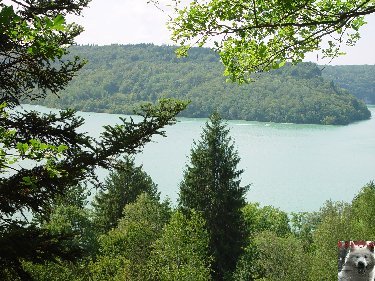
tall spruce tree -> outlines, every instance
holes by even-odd
[[[210,251],[214,259],[213,264],[213,280],[224,280],[234,269],[238,258],[241,253],[245,235],[243,217],[242,219],[241,208],[245,206],[245,195],[250,186],[240,186],[242,170],[237,169],[240,158],[229,135],[229,130],[226,125],[218,114],[214,113],[206,124],[199,142],[195,143],[191,151],[191,164],[186,167],[183,180],[180,185],[180,195],[179,204],[182,209],[194,209],[201,212],[206,221],[210,237]]]

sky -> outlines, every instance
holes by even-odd
[[[83,26],[85,30],[76,40],[78,44],[95,44],[99,45],[122,44],[153,43],[157,45],[167,44],[172,46],[173,42],[169,38],[169,32],[166,27],[167,15],[151,4],[147,4],[147,0],[92,0],[88,8],[85,9],[81,17],[74,17],[73,20]],[[360,30],[361,38],[355,47],[344,47],[342,50],[347,54],[333,60],[330,64],[375,64],[375,14],[366,17],[367,25]],[[328,63],[328,60],[317,59],[317,53],[307,55],[307,60],[322,64]],[[166,3],[169,0],[161,0]]]

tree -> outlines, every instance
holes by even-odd
[[[49,90],[55,93],[66,85],[77,71],[83,66],[84,62],[76,58],[63,60],[63,55],[68,53],[66,46],[72,45],[74,38],[83,30],[78,25],[66,23],[65,16],[70,13],[79,14],[89,1],[81,0],[70,0],[65,2],[37,1],[9,1],[5,4],[0,1],[0,36],[1,40],[0,49],[1,56],[0,69],[0,170],[1,174],[0,185],[0,242],[2,249],[0,256],[0,262],[1,266],[0,275],[3,279],[8,278],[12,280],[17,276],[23,280],[27,280],[31,277],[22,269],[21,260],[29,260],[40,261],[60,256],[68,259],[72,256],[76,256],[77,252],[67,251],[61,244],[68,238],[63,236],[57,236],[30,223],[21,217],[22,212],[28,210],[40,211],[48,209],[46,203],[52,199],[51,193],[59,194],[61,190],[52,191],[49,187],[54,186],[52,179],[51,185],[35,186],[35,180],[38,176],[43,183],[40,174],[51,175],[58,171],[52,168],[52,163],[60,157],[67,146],[62,141],[56,146],[52,145],[59,138],[53,133],[49,134],[52,139],[50,146],[35,137],[41,134],[41,130],[29,134],[30,127],[37,128],[35,114],[24,114],[20,116],[10,115],[5,108],[19,104],[20,100],[25,97],[36,98],[44,95]],[[22,168],[18,169],[11,165],[25,159],[30,159],[38,162],[45,160],[45,164],[35,168],[32,175]],[[76,120],[72,120],[72,116],[68,113],[59,120],[70,121],[59,127],[67,129],[75,128]],[[38,129],[52,129],[47,119],[39,119],[39,125],[46,125]],[[32,92],[37,86],[42,93]],[[52,153],[56,156],[44,157]]]
[[[304,247],[306,252],[310,252],[314,251],[315,243],[314,245],[313,236],[314,232],[319,224],[321,223],[321,217],[319,212],[311,212],[313,213],[305,212],[300,212],[296,213],[292,212],[290,215],[290,220],[291,230],[294,236],[303,241]]]
[[[78,25],[66,23],[65,16],[69,14],[79,14],[89,1],[81,0],[53,1],[13,1],[9,4],[0,3],[0,54],[1,58],[0,71],[0,192],[0,278],[14,280],[31,280],[30,276],[24,269],[21,263],[29,261],[39,263],[58,259],[73,260],[82,252],[80,248],[65,247],[71,236],[56,234],[47,229],[42,229],[39,224],[32,222],[34,216],[48,220],[58,197],[64,197],[69,189],[95,177],[94,172],[97,167],[111,168],[121,154],[133,154],[142,149],[154,134],[164,134],[161,129],[166,125],[172,124],[177,113],[186,107],[185,103],[163,100],[156,105],[145,104],[136,111],[144,118],[139,122],[123,119],[118,126],[106,126],[99,141],[77,131],[84,122],[82,118],[76,117],[74,111],[68,110],[55,114],[42,115],[36,112],[17,112],[11,109],[26,97],[31,100],[43,97],[48,91],[55,93],[64,88],[84,63],[80,59],[67,56],[69,47],[82,30]]]
[[[310,280],[337,280],[338,256],[338,250],[337,245],[338,241],[347,240],[359,240],[364,238],[357,239],[350,227],[350,223],[353,218],[351,212],[351,207],[349,203],[327,201],[321,209],[319,213],[320,221],[313,233],[314,248],[314,252],[311,253],[311,262],[312,260],[310,275]],[[322,259],[326,259],[323,263]]]
[[[128,157],[121,161],[114,171],[111,171],[108,178],[106,179],[103,190],[99,191],[95,197],[93,204],[95,216],[95,224],[104,232],[116,227],[119,219],[123,216],[123,212],[125,205],[134,202],[141,193],[147,193],[152,197],[159,200],[159,195],[157,191],[157,185],[152,181],[151,177],[144,172],[141,167],[137,167],[134,162],[134,159]]]
[[[242,210],[244,219],[247,227],[247,232],[250,237],[260,232],[265,231],[271,231],[275,233],[278,237],[283,237],[291,233],[289,223],[288,214],[272,206],[259,207],[259,203],[248,203]]]
[[[172,216],[169,223],[164,227],[162,235],[153,245],[153,249],[150,256],[149,267],[150,274],[147,280],[158,281],[172,281],[176,280],[183,281],[204,281],[211,280],[210,275],[210,258],[208,254],[209,237],[204,220],[200,214],[196,212],[192,212],[189,216],[185,216],[182,212],[176,211]]]
[[[79,15],[83,8],[87,6],[90,0],[43,1],[9,0],[7,5],[0,0],[0,36],[1,40],[0,49],[1,56],[0,69],[0,79],[1,83],[0,94],[0,103],[18,104],[22,98],[28,97],[32,99],[43,97],[49,91],[55,93],[64,88],[80,68],[84,65],[84,61],[77,57],[71,58],[65,57],[68,53],[68,46],[73,45],[75,37],[84,30],[79,25],[66,22],[66,15],[71,14]],[[32,91],[37,87],[39,91]]]
[[[153,134],[164,134],[160,129],[165,125],[173,123],[172,118],[185,106],[179,103],[172,104],[163,100],[158,106],[145,108],[143,121],[137,123],[123,119],[123,125],[107,126],[100,140],[95,140],[77,131],[84,121],[74,116],[74,111],[61,112],[59,116],[52,114],[41,116],[36,112],[12,113],[0,120],[2,125],[6,132],[11,132],[14,128],[18,128],[4,144],[2,150],[16,158],[30,161],[35,165],[25,165],[25,162],[19,162],[20,167],[2,164],[0,183],[0,209],[1,215],[0,244],[3,245],[0,257],[2,268],[13,267],[17,268],[18,275],[22,274],[20,259],[30,260],[36,262],[60,256],[71,258],[77,256],[77,252],[62,254],[67,249],[59,247],[61,240],[68,237],[55,236],[39,227],[18,214],[28,213],[31,217],[36,214],[48,221],[54,203],[57,198],[65,195],[69,189],[95,177],[94,172],[97,167],[110,168],[116,163],[116,158],[124,153],[133,154],[140,150],[150,139]],[[48,240],[51,245],[46,246]]]
[[[310,271],[309,278],[304,278],[307,280],[337,280],[337,260],[338,252],[337,245],[338,241],[362,240],[364,239],[373,240],[375,236],[373,229],[373,219],[374,207],[373,209],[375,188],[374,184],[370,182],[361,189],[357,196],[353,199],[351,203],[327,201],[320,210],[319,212],[310,213],[292,214],[292,230],[294,234],[302,243],[306,253],[310,255]]]
[[[42,281],[63,280],[88,280],[82,277],[88,274],[87,266],[90,260],[98,252],[98,234],[92,222],[92,215],[89,209],[67,202],[67,204],[60,204],[55,208],[50,217],[49,221],[43,223],[41,227],[56,235],[67,235],[72,238],[64,242],[65,248],[76,248],[81,249],[82,255],[78,260],[68,261],[64,259],[57,258],[57,262],[53,261],[46,261],[42,263],[23,262],[22,264],[27,273],[31,275],[34,280]]]
[[[124,211],[124,216],[121,218],[117,227],[102,235],[96,235],[95,240],[91,239],[89,246],[95,248],[92,252],[76,262],[72,263],[60,261],[58,263],[48,262],[42,264],[28,263],[24,264],[28,272],[37,280],[73,280],[77,281],[90,280],[137,280],[142,281],[149,277],[147,263],[151,252],[153,242],[160,237],[164,226],[168,223],[170,216],[170,207],[168,202],[161,203],[157,200],[146,193],[142,193],[135,201],[125,206]],[[79,242],[86,242],[89,237],[84,231],[88,229],[80,223],[85,222],[78,215],[78,221],[75,213],[69,212],[70,206],[68,206],[68,216],[64,215],[61,211],[66,206],[61,206],[58,212],[47,226],[58,231],[61,230],[69,231],[73,227],[77,227],[81,233]],[[88,220],[89,215],[82,218]],[[96,227],[92,223],[91,227]]]
[[[111,258],[115,260],[119,259],[128,261],[129,267],[128,273],[130,280],[144,280],[148,279],[147,264],[152,249],[152,245],[156,239],[160,238],[164,226],[168,223],[170,216],[170,208],[167,202],[161,203],[157,200],[145,192],[138,196],[136,201],[125,206],[124,211],[124,215],[119,222],[118,226],[100,237],[100,249],[99,260],[106,260]],[[97,264],[100,268],[101,263]]]
[[[175,0],[174,12],[169,23],[173,41],[182,46],[179,51],[179,55],[185,55],[190,46],[198,44],[202,46],[209,42],[213,41],[214,49],[218,52],[225,67],[225,73],[233,80],[241,82],[249,80],[251,73],[263,71],[281,67],[286,61],[301,62],[307,52],[322,50],[325,57],[335,57],[341,54],[339,49],[341,44],[354,45],[360,37],[359,28],[365,24],[363,16],[375,12],[375,0],[351,0],[347,1],[325,0],[274,0],[270,1],[258,0],[223,0],[193,1],[187,6],[182,6],[181,1]],[[321,43],[325,37],[329,38],[327,46]]]
[[[264,269],[260,263],[264,262],[268,253],[260,252],[263,250],[260,244],[257,244],[258,239],[263,237],[266,234],[270,233],[281,240],[283,239],[288,240],[287,237],[291,235],[288,216],[286,213],[272,206],[259,207],[259,203],[247,203],[245,207],[242,210],[247,232],[247,236],[246,247],[244,247],[244,251],[237,263],[236,269],[234,273],[234,280],[257,280],[261,277],[264,277]],[[269,241],[269,244],[273,244],[276,241]]]
[[[375,235],[374,228],[375,224],[372,218],[373,218],[375,211],[374,206],[375,184],[372,180],[362,188],[352,201],[352,207],[351,211],[352,217],[350,227],[352,240],[360,240],[364,237],[369,240],[375,240]]]
[[[244,198],[249,186],[240,186],[240,177],[243,171],[236,169],[240,159],[232,141],[228,135],[229,131],[218,114],[214,113],[206,124],[199,142],[195,143],[191,151],[191,164],[186,167],[183,180],[180,185],[179,203],[182,209],[195,210],[202,213],[203,218],[207,221],[207,227],[209,232],[210,242],[210,253],[213,257],[213,275],[215,280],[223,280],[225,275],[231,272],[235,267],[237,259],[241,252],[245,237],[244,228],[244,223],[241,211],[245,204]]]
[[[289,281],[310,280],[309,276],[311,265],[310,258],[308,254],[304,252],[303,246],[303,242],[292,235],[288,235],[284,237],[280,237],[275,233],[271,231],[263,231],[254,236],[254,242],[257,253],[256,259],[251,260],[247,260],[245,254],[241,259],[235,274],[235,280],[243,281],[256,280],[280,280]],[[251,276],[251,268],[256,268],[257,276]],[[323,280],[321,279],[312,279],[315,280]]]

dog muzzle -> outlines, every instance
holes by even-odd
[[[366,271],[367,267],[365,263],[363,262],[358,262],[357,267],[359,275],[360,274],[364,274]]]

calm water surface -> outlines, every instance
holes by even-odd
[[[239,168],[245,169],[241,180],[243,184],[253,184],[247,196],[248,201],[254,201],[259,202],[263,205],[272,205],[287,211],[311,211],[318,210],[327,199],[351,201],[363,185],[375,179],[375,117],[370,120],[356,123],[346,126],[333,126],[282,124],[239,121],[228,121],[232,137],[238,150],[241,160]],[[189,160],[190,150],[193,144],[193,140],[198,140],[207,119],[201,119],[179,118],[177,124],[166,128],[167,138],[156,136],[136,158],[138,164],[142,164],[145,170],[153,179],[157,183],[163,197],[168,196],[174,203],[178,196],[178,185],[182,179],[184,167]],[[117,124],[119,115],[78,112],[86,121],[83,130],[94,136],[98,136],[102,130],[102,125]],[[24,109],[37,109],[44,112],[51,110],[42,107],[25,105]],[[375,107],[370,107],[373,117],[375,114]],[[101,172],[104,178],[105,173]]]

